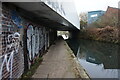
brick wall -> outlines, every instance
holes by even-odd
[[[118,17],[118,13],[119,9],[118,8],[108,7],[107,12],[106,10],[105,16],[116,16],[117,15]]]
[[[2,8],[2,15],[1,13],[0,17],[2,20],[0,28],[0,79],[5,78],[18,78],[23,74],[25,67],[26,69],[25,65],[26,67],[27,65],[29,70],[31,66],[31,64],[34,64],[34,60],[44,52],[55,40],[57,35],[55,31],[51,29],[46,27],[39,24],[33,23],[32,21],[25,18],[19,15],[19,14],[16,9],[16,7],[12,5],[8,5],[5,3],[3,3]],[[26,45],[26,49],[25,47]]]
[[[1,63],[0,64],[1,65],[0,68],[0,78],[12,78],[12,77],[16,78],[21,77],[19,76],[23,73],[24,67],[24,62],[23,64],[24,60],[23,53],[23,47],[19,44],[21,43],[22,45],[22,35],[21,37],[22,32],[20,28],[18,28],[18,27],[12,19],[11,12],[12,10],[7,7],[4,4],[2,7],[2,15],[1,13],[2,20],[1,22],[2,26],[0,30],[1,33],[0,34],[1,41],[0,42],[1,47],[0,48],[0,55],[1,53],[0,59]]]

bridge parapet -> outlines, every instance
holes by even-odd
[[[67,20],[71,23],[78,29],[80,29],[80,24],[78,15],[75,7],[74,2],[73,0],[65,0],[67,1],[63,0],[42,0],[42,1],[55,11]]]
[[[25,11],[24,11],[19,11],[22,12],[24,16],[27,16],[28,14],[27,12],[26,13],[25,12],[26,10],[27,11],[33,16],[30,17],[34,18],[31,20],[38,20],[35,22],[41,22],[48,23],[50,25],[50,23],[55,25],[51,25],[52,26],[54,26],[54,28],[61,30],[79,29],[80,29],[80,23],[78,15],[76,10],[75,7],[73,0],[0,0],[0,1],[5,2],[10,2],[20,8],[25,10]]]

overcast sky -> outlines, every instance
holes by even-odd
[[[101,10],[102,10],[106,11],[108,6],[114,7],[118,8],[118,3],[120,0],[73,0],[75,1],[75,5],[78,13],[90,11]]]

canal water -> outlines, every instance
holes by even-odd
[[[116,44],[106,43],[95,41],[89,40],[79,39],[81,40],[76,40],[69,39],[67,40],[66,41],[70,47],[73,51],[77,58],[79,62],[83,67],[86,71],[90,77],[91,78],[119,78],[120,80],[120,46]]]

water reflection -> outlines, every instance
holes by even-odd
[[[77,44],[79,43],[79,45],[77,49],[78,49],[77,51],[77,55],[76,55],[80,63],[84,68],[90,76],[92,78],[119,78],[120,75],[118,74],[120,73],[119,66],[120,66],[119,61],[120,51],[119,53],[120,46],[115,44],[105,43],[96,41],[86,40],[79,40],[79,42]],[[69,42],[71,41],[72,43],[71,39]],[[75,42],[74,43],[75,45]]]
[[[69,39],[65,41],[68,43],[68,44],[70,48],[71,48],[75,55],[77,55],[79,47],[79,41],[76,39]]]

